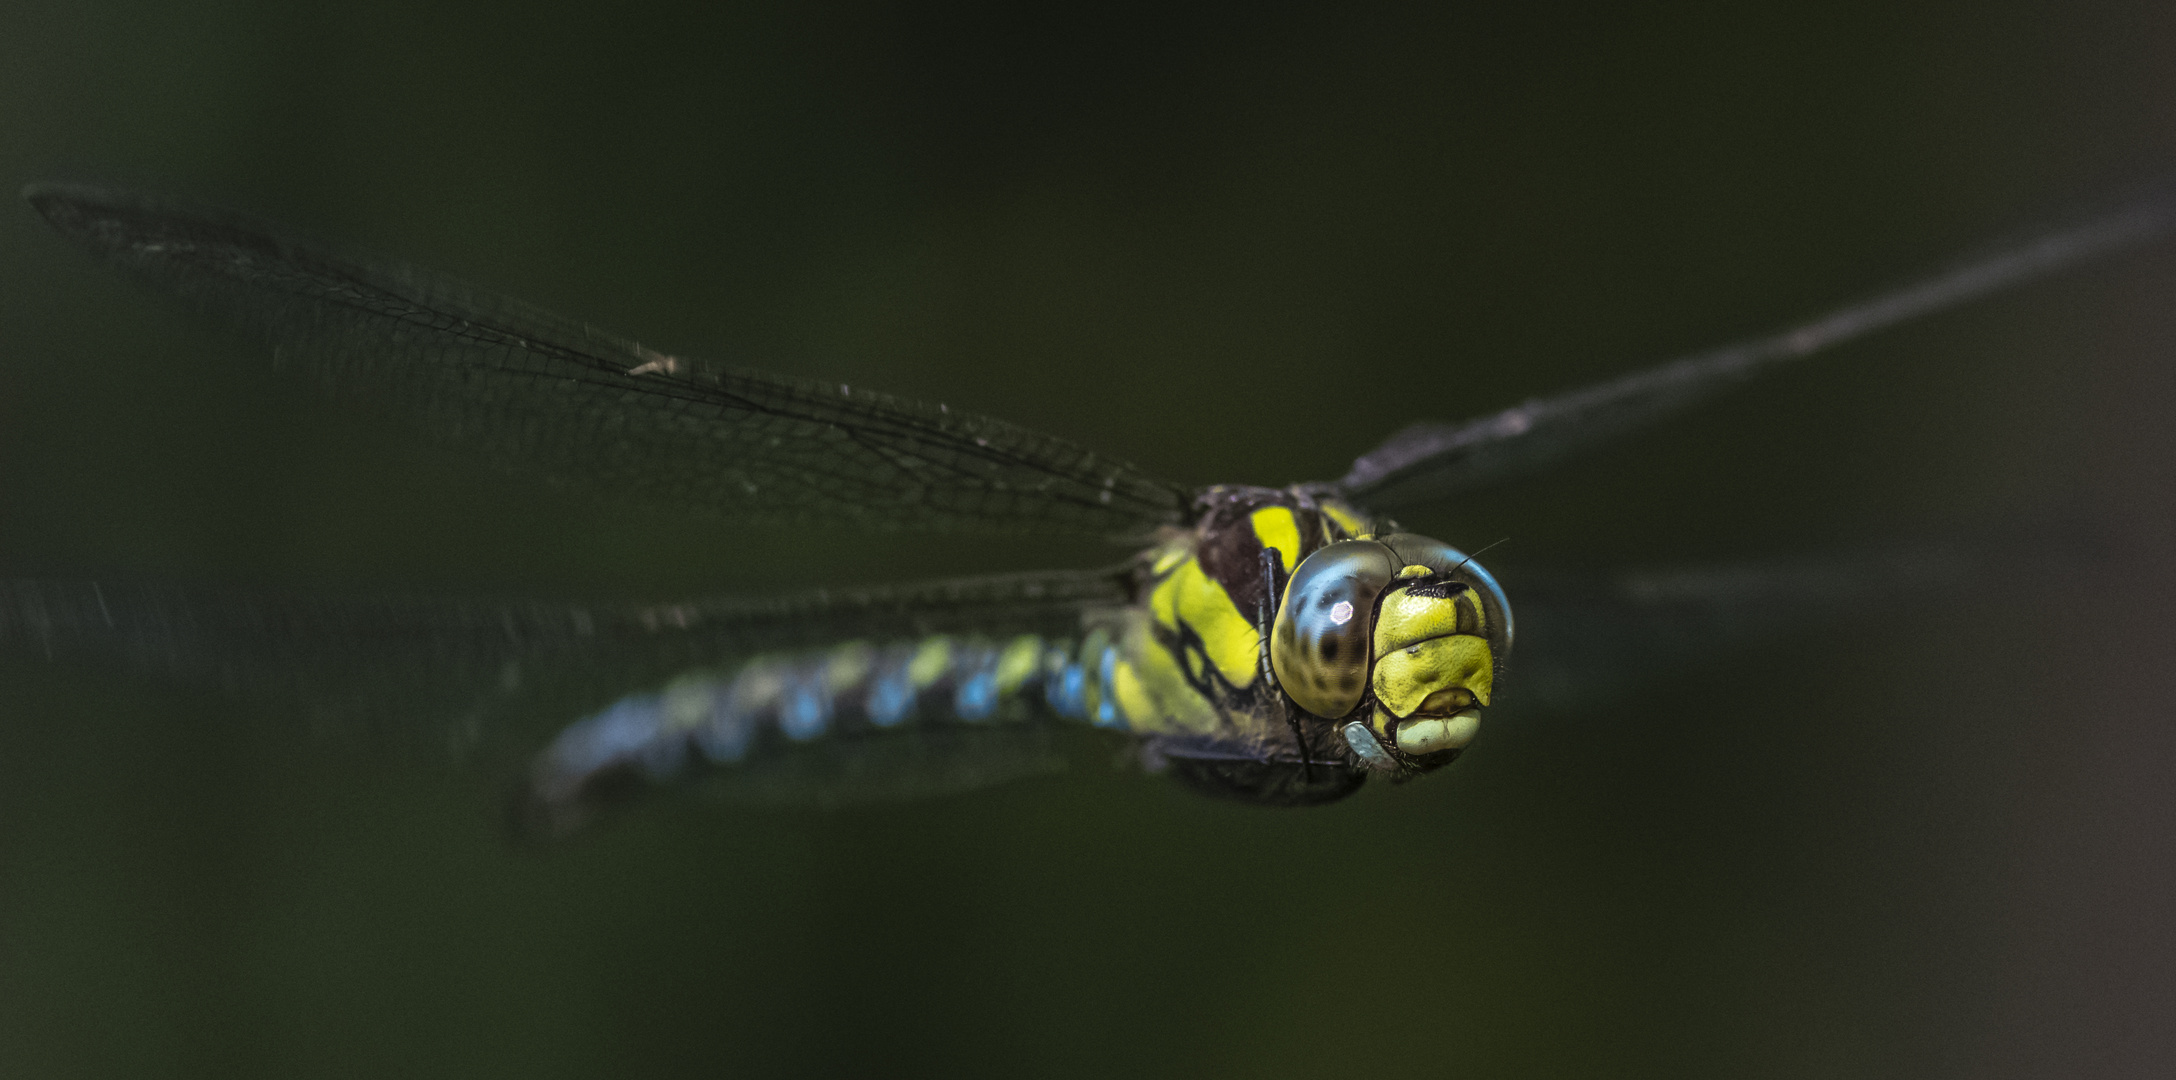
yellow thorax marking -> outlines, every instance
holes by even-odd
[[[1122,639],[1124,653],[1132,659],[1114,672],[1114,691],[1135,732],[1183,730],[1205,732],[1214,730],[1221,720],[1217,709],[1190,685],[1175,656],[1150,634],[1148,619],[1136,615],[1128,620]]]
[[[1197,558],[1189,558],[1155,585],[1150,595],[1150,607],[1157,621],[1175,633],[1183,623],[1200,637],[1205,653],[1227,683],[1236,688],[1248,687],[1256,676],[1259,663],[1260,635],[1252,619],[1239,612],[1224,587],[1204,573]]]
[[[1347,534],[1360,538],[1368,538],[1363,535],[1369,531],[1365,523],[1345,508],[1334,502],[1323,502],[1319,509]]]
[[[1158,711],[1131,662],[1120,658],[1111,666],[1110,691],[1116,707],[1130,726],[1148,724],[1157,717]]]
[[[1157,575],[1166,573],[1192,554],[1191,545],[1183,543],[1172,543],[1159,553],[1151,567],[1151,573]]]
[[[1278,550],[1286,574],[1292,572],[1299,558],[1300,544],[1298,525],[1292,510],[1287,507],[1273,506],[1256,510],[1250,516],[1250,522],[1259,541],[1264,549]]]

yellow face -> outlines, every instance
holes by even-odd
[[[1463,749],[1478,732],[1478,706],[1487,706],[1493,685],[1495,659],[1486,633],[1487,615],[1477,590],[1449,582],[1398,587],[1385,594],[1377,614],[1371,650],[1373,666],[1371,685],[1375,699],[1369,726],[1384,744],[1415,757]],[[1429,568],[1411,565],[1400,573],[1403,578],[1426,579]]]
[[[1317,716],[1340,721],[1349,747],[1371,767],[1395,773],[1444,765],[1476,737],[1480,709],[1488,705],[1511,642],[1510,610],[1499,587],[1485,571],[1448,545],[1407,533],[1328,544],[1304,560],[1288,584],[1272,641],[1272,662],[1281,685],[1296,704]]]

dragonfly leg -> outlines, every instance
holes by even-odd
[[[1303,780],[1308,783],[1313,782],[1311,753],[1302,724],[1287,703],[1285,694],[1275,677],[1271,656],[1271,633],[1276,613],[1278,594],[1276,587],[1278,551],[1266,546],[1261,553],[1263,572],[1263,592],[1258,604],[1258,618],[1260,681],[1270,696],[1271,707],[1282,715],[1294,739],[1300,758]]]

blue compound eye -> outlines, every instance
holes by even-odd
[[[1372,539],[1332,543],[1305,557],[1290,578],[1272,630],[1271,659],[1275,675],[1292,700],[1310,713],[1327,718],[1343,717],[1358,705],[1367,688],[1371,657],[1370,638],[1376,602],[1399,568],[1394,551]]]

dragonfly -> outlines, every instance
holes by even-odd
[[[613,605],[404,596],[273,595],[117,581],[0,580],[0,641],[51,659],[82,658],[280,694],[317,719],[368,713],[469,746],[492,741],[513,703],[543,701],[556,719],[518,750],[516,822],[528,834],[561,835],[642,794],[693,783],[754,798],[854,802],[963,790],[1058,766],[1075,744],[1124,746],[1130,761],[1206,794],[1263,806],[1314,806],[1348,797],[1372,778],[1405,782],[1458,760],[1505,695],[1559,696],[1815,609],[1860,610],[1881,596],[1955,578],[1954,567],[1911,553],[1615,577],[1577,589],[1534,587],[1519,602],[1469,550],[1403,530],[1391,515],[1527,476],[1766,373],[1874,332],[2164,236],[2176,222],[2176,198],[2157,193],[2041,231],[1798,325],[1460,422],[1421,422],[1394,433],[1333,480],[1270,486],[1175,483],[1069,441],[981,415],[870,390],[678,357],[401,262],[338,253],[247,217],[89,185],[32,185],[24,197],[60,234],[122,272],[269,343],[277,362],[497,466],[664,505],[792,529],[932,530],[1087,535],[1114,543],[1125,555],[1106,566],[792,594]]]

